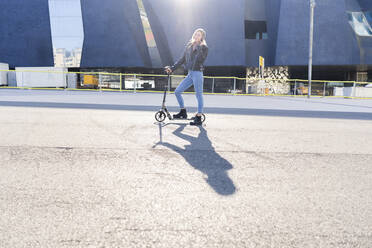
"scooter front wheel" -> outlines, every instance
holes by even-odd
[[[201,122],[203,123],[204,122],[206,118],[204,114],[202,114],[201,117]]]
[[[163,122],[165,120],[166,116],[166,114],[162,111],[158,111],[157,113],[156,111],[155,118],[158,122]]]

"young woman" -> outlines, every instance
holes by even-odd
[[[206,32],[202,29],[196,29],[191,39],[186,46],[183,56],[172,66],[165,67],[166,72],[170,74],[182,64],[187,71],[188,69],[188,73],[186,77],[175,90],[175,94],[181,109],[179,113],[173,116],[174,118],[183,119],[187,119],[187,113],[184,104],[183,98],[181,94],[186,90],[193,85],[196,93],[196,97],[198,102],[198,112],[192,122],[189,123],[192,125],[202,125],[201,117],[203,110],[204,103],[203,100],[203,71],[204,69],[203,64],[208,54],[208,49],[206,41]]]

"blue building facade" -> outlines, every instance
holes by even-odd
[[[146,45],[144,31],[141,22],[139,10],[136,1],[130,0],[82,0],[82,17],[84,25],[84,39],[81,64],[81,67],[147,67],[152,65],[149,62],[149,56]]]
[[[358,46],[357,35],[350,24],[349,21],[347,5],[345,1],[321,0],[323,1],[317,1],[314,19],[314,50],[313,59],[314,65],[354,65],[363,63],[362,59],[360,56],[360,49],[364,48]],[[278,30],[277,45],[275,60],[275,65],[306,65],[308,60],[309,28],[309,15],[310,7],[307,1],[286,0],[282,0],[280,11],[280,17]],[[372,54],[367,54],[364,62],[372,64]],[[358,7],[358,1],[353,0],[354,5]],[[361,12],[360,6],[356,11]],[[372,1],[370,4],[372,10]]]
[[[182,54],[185,45],[195,29],[201,27],[206,30],[209,55],[205,64],[209,67],[246,67],[257,66],[259,56],[265,56],[266,66],[306,66],[308,61],[310,0],[232,0],[226,1],[206,0],[202,1],[194,0],[75,0],[80,2],[84,36],[80,67],[85,68],[157,68],[174,63]],[[314,49],[313,60],[314,66],[372,66],[372,0],[318,0],[316,4],[314,23]],[[36,0],[30,1],[14,0],[10,1],[0,0],[0,62],[9,63],[11,67],[20,66],[53,66],[53,47],[50,17],[48,7],[48,0]]]
[[[34,0],[32,1],[16,0],[9,1],[5,0],[0,0],[0,62],[8,63],[11,66],[53,66],[53,56],[51,34],[49,13],[48,6],[48,0]]]

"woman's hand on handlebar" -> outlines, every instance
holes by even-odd
[[[164,69],[167,74],[171,74],[172,72],[171,68],[169,67],[171,66],[166,66]]]

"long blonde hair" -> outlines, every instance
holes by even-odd
[[[194,38],[197,32],[200,32],[202,34],[201,45],[203,45],[207,46],[206,39],[206,33],[204,29],[200,28],[199,28],[195,30],[193,34],[191,40],[190,38],[189,44],[194,44],[195,40]]]

